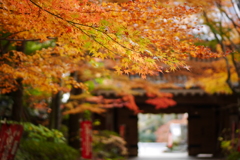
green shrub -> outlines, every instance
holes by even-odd
[[[22,140],[21,143],[16,155],[15,160],[76,160],[79,155],[78,151],[68,146],[67,144],[61,143],[48,142],[31,140]]]
[[[46,141],[58,143],[65,143],[66,141],[65,137],[63,136],[62,132],[58,131],[59,130],[51,129],[51,130],[46,127],[45,127],[41,125],[35,125],[31,123],[26,122],[22,124],[24,128],[24,131],[23,138],[26,139],[38,141]]]
[[[232,137],[228,135],[232,135],[232,133],[231,129],[225,129],[222,131],[223,136],[221,137],[219,137],[219,141],[221,141],[221,145],[222,151],[224,155],[226,158],[226,160],[240,160],[240,153],[238,149],[239,138],[236,136],[239,135],[240,130],[237,129],[234,134],[236,135],[234,136],[238,138],[230,138]]]
[[[26,122],[24,123],[20,123],[23,125],[24,129],[23,135],[20,144],[19,148],[15,157],[15,160],[76,160],[79,156],[79,151],[76,150],[72,148],[66,144],[66,141],[63,135],[60,131],[53,129],[49,129],[41,125],[34,125],[30,123]],[[11,123],[15,123],[13,122],[8,122]]]

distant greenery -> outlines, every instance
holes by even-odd
[[[180,119],[178,118],[182,116],[182,114],[138,114],[139,122],[138,120],[138,125],[139,141],[142,142],[156,142],[156,138],[155,133],[158,128],[169,121],[173,119]]]
[[[156,141],[156,137],[154,133],[157,130],[159,126],[163,125],[164,121],[163,120],[163,115],[144,114],[139,114],[138,117],[139,115],[138,129],[139,127],[139,141],[142,142],[154,142]]]
[[[154,133],[153,132],[149,133],[145,133],[141,132],[140,134],[139,132],[139,141],[142,142],[155,142],[156,141],[156,137]]]

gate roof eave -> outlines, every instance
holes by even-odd
[[[197,95],[201,95],[208,94],[205,91],[199,88],[196,88],[192,89],[163,89],[159,90],[160,92],[165,93],[170,93],[174,95],[174,96],[181,95],[193,95],[191,96]],[[112,95],[116,96],[119,94],[113,90],[97,90],[95,93],[98,95],[104,95],[108,96]],[[145,90],[141,89],[133,89],[134,92],[138,94],[135,95],[141,96],[145,96],[146,92]]]

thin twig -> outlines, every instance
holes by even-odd
[[[84,32],[83,29],[80,29],[82,28],[75,26],[78,25],[91,28],[97,31],[102,33],[112,40],[114,42],[120,46],[128,50],[133,51],[135,51],[121,44],[115,40],[110,36],[106,33],[92,26],[90,26],[78,23],[64,19],[61,17],[43,8],[31,0],[29,1],[33,3],[33,4],[41,9],[46,12],[66,22],[67,22],[72,25],[75,24],[74,27],[78,28],[80,31],[86,35],[91,38],[96,42],[101,45],[108,50],[112,52],[110,49],[109,49],[104,45],[91,36]]]
[[[0,40],[14,41],[39,41],[42,39],[16,39],[4,38],[0,38]],[[47,39],[57,39],[54,37],[47,37]]]
[[[234,0],[231,0],[231,2],[233,6],[235,12],[240,22],[240,16],[237,11],[235,6],[233,5],[235,5],[233,1]],[[240,12],[240,11],[239,10],[239,12]]]
[[[221,40],[218,38],[216,33],[213,29],[212,25],[211,25],[206,13],[207,12],[203,12],[203,14],[207,22],[208,23],[211,30],[215,38],[220,45],[223,52],[224,53],[226,54],[226,50],[224,45],[222,41],[223,39],[222,34],[221,37],[222,39]],[[230,66],[230,65],[228,60],[225,56],[224,59],[226,63],[227,77],[226,82],[230,89],[235,93],[235,91],[230,78],[231,77]]]

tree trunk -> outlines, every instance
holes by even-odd
[[[52,108],[50,116],[50,122],[49,126],[51,129],[55,129],[59,130],[60,129],[61,121],[61,107],[60,109],[61,103],[61,92],[57,92],[59,93],[53,95],[52,97],[51,110]]]
[[[79,123],[81,116],[81,114],[79,113],[75,114],[71,114],[69,115],[68,128],[68,133],[69,137],[68,138],[68,142],[70,146],[76,149],[80,149],[80,142],[79,131],[80,127]],[[71,94],[76,95],[77,95],[82,93],[82,89],[80,88],[75,88],[73,87],[71,91]],[[72,73],[71,76],[75,79],[79,81],[79,78],[76,72]]]
[[[69,133],[68,142],[71,147],[72,147],[76,149],[80,149],[80,139],[79,134],[80,136],[79,130],[80,128],[79,121],[81,117],[80,114],[71,114],[69,117],[69,123],[68,128],[69,126],[68,130],[69,128],[68,135]]]
[[[24,79],[20,78],[18,78],[16,79],[17,85],[17,90],[10,93],[10,94],[12,97],[13,101],[12,110],[12,114],[11,119],[15,121],[21,121],[23,116],[23,89],[22,80]],[[23,43],[21,45],[16,47],[16,50],[19,51],[24,52],[25,50],[25,42],[21,42]]]
[[[16,80],[18,84],[18,89],[15,91],[11,92],[12,100],[13,100],[12,111],[11,119],[15,121],[21,121],[23,114],[23,91],[22,80],[23,79],[19,78]]]

